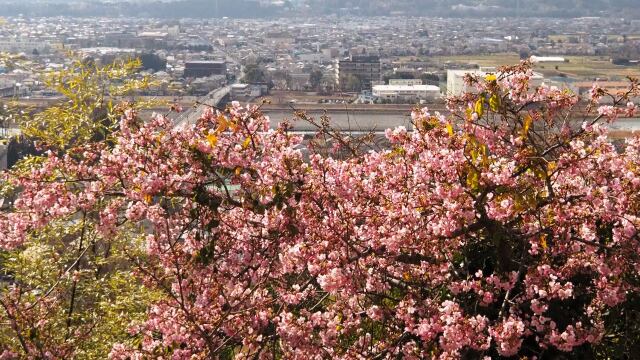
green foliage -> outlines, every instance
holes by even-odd
[[[159,56],[155,54],[151,53],[143,53],[140,57],[141,62],[144,69],[158,71],[162,71],[166,70],[167,61]]]
[[[310,84],[313,89],[317,89],[320,85],[323,77],[323,74],[321,70],[315,70],[311,72],[310,77]]]
[[[75,214],[50,223],[43,229],[33,232],[24,246],[14,250],[0,252],[0,353],[7,348],[22,355],[24,339],[30,343],[71,351],[59,356],[86,359],[106,359],[113,343],[133,344],[139,340],[129,334],[128,328],[143,320],[150,303],[160,296],[136,280],[132,273],[130,258],[143,259],[145,253],[141,246],[140,229],[131,228],[115,237],[102,237],[96,229],[99,219],[98,211],[105,206],[103,198],[91,212]],[[35,114],[13,112],[20,125],[24,139],[38,142],[46,148],[62,152],[74,147],[108,139],[122,113],[123,108],[115,104],[155,84],[152,78],[139,75],[141,60],[122,60],[106,65],[76,59],[64,70],[39,73],[46,85],[63,96],[64,100]],[[25,176],[44,162],[43,156],[26,156],[10,170],[14,175]],[[5,206],[12,206],[11,201],[22,189],[2,180],[0,184],[0,194]],[[0,60],[13,66],[29,66],[17,58],[4,55]],[[141,109],[151,106],[152,102],[139,101],[127,103],[127,108]],[[73,188],[73,174],[55,174],[70,179],[68,187]],[[12,284],[20,284],[20,294],[14,293]],[[36,325],[29,322],[36,317],[45,323]],[[14,322],[18,330],[12,326],[4,326]]]
[[[135,237],[101,238],[89,223],[70,219],[49,225],[45,230],[34,234],[26,247],[15,251],[2,253],[0,257],[0,270],[3,277],[21,285],[21,303],[32,304],[25,308],[30,312],[41,312],[46,309],[42,315],[47,331],[33,332],[29,324],[22,322],[21,314],[17,315],[23,337],[44,344],[58,344],[58,347],[71,346],[77,358],[92,359],[103,359],[107,357],[113,343],[131,343],[136,340],[127,331],[130,326],[143,320],[147,307],[158,295],[135,280],[129,268],[127,254],[142,252],[136,245]],[[19,351],[20,347],[18,338],[13,330],[8,327],[0,327],[0,344],[6,344]],[[11,301],[7,295],[8,287],[4,286],[0,290],[5,302]],[[6,314],[0,312],[0,322],[7,322]]]
[[[266,76],[263,69],[258,65],[250,64],[245,67],[245,74],[243,78],[243,82],[252,84],[257,83],[262,83],[266,82]]]
[[[350,75],[346,77],[344,86],[343,87],[344,90],[353,91],[357,91],[357,92],[361,91],[363,86],[362,79],[354,75]]]
[[[121,109],[114,105],[125,96],[135,95],[138,91],[147,89],[155,84],[150,77],[137,75],[141,65],[141,60],[118,60],[108,65],[100,65],[94,62],[75,59],[68,68],[42,74],[43,82],[51,89],[61,94],[65,100],[32,116],[24,116],[21,122],[22,133],[28,137],[42,143],[46,146],[62,150],[108,137],[121,114]],[[151,105],[148,101],[129,104],[135,108],[144,108]]]

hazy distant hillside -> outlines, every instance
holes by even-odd
[[[393,12],[403,12],[409,14],[415,14],[445,16],[512,16],[518,14],[522,16],[541,16],[564,17],[607,15],[627,17],[640,15],[640,0],[502,0],[397,0],[393,1],[381,0],[309,0],[313,7],[318,10],[331,13],[336,12],[337,8],[350,9],[358,8],[363,13],[374,15],[383,15]]]
[[[327,14],[347,14],[381,16],[396,13],[415,15],[469,17],[513,16],[566,17],[593,16],[616,16],[630,18],[640,18],[640,0],[404,0],[288,0],[279,6],[261,6],[257,0],[75,0],[0,0],[4,5],[0,6],[0,15],[51,16],[123,16],[172,17],[254,17],[287,16],[300,13],[308,15]]]
[[[262,17],[275,15],[278,8],[260,6],[257,0],[181,0],[177,1],[157,0],[130,0],[126,1],[118,0],[35,0],[28,2],[16,0],[0,0],[9,2],[0,7],[0,15],[9,16],[20,14],[27,16],[108,16],[159,17]]]

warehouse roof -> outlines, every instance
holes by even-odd
[[[400,92],[407,91],[440,91],[440,88],[438,86],[430,85],[375,85],[372,90],[381,91],[396,91]]]

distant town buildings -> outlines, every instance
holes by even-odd
[[[161,83],[147,91],[145,95],[160,96],[203,95],[215,88],[244,80],[272,91],[316,92],[314,101],[328,100],[335,93],[340,91],[364,102],[373,102],[373,88],[378,85],[405,86],[430,85],[440,87],[442,95],[459,94],[466,90],[462,78],[468,72],[487,73],[496,69],[477,69],[483,65],[497,66],[506,62],[485,60],[508,58],[510,63],[531,58],[536,69],[547,77],[546,82],[583,92],[586,86],[572,84],[581,82],[590,83],[596,79],[613,83],[625,80],[625,75],[640,73],[640,22],[615,18],[578,18],[567,21],[545,18],[528,18],[525,23],[502,18],[486,19],[431,18],[411,16],[356,17],[350,12],[341,17],[295,17],[279,20],[221,18],[217,19],[87,18],[58,17],[42,18],[19,16],[6,18],[7,26],[0,27],[0,51],[23,53],[36,69],[53,70],[69,67],[68,50],[105,64],[117,59],[144,55],[144,72],[153,75]],[[39,84],[32,70],[10,68],[0,72],[0,96],[10,97],[56,96]],[[388,101],[402,101],[401,93],[378,87],[380,98],[388,97]],[[597,75],[581,60],[586,56],[602,65]],[[248,87],[237,91],[246,99],[257,92]],[[255,70],[251,82],[246,70],[251,67]],[[418,99],[419,95],[406,95],[407,101]]]
[[[35,51],[36,52],[46,52],[52,47],[50,43],[46,41],[43,41],[37,38],[29,38],[25,37],[15,38],[6,38],[0,37],[0,51],[6,52],[31,54]]]

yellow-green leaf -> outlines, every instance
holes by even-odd
[[[475,109],[474,107],[475,112],[479,115],[477,116],[480,117],[483,115],[484,111],[484,102],[482,98],[475,103]]]
[[[497,94],[493,94],[490,98],[489,103],[491,110],[494,112],[498,111],[500,103],[500,99]]]
[[[533,168],[533,172],[537,178],[538,177],[540,179],[545,179],[547,174],[545,174],[547,173],[537,166]]]
[[[467,176],[466,183],[467,181],[467,186],[473,190],[477,190],[479,187],[479,174],[475,169],[471,169]]]
[[[251,136],[247,137],[244,141],[242,145],[243,150],[244,149],[248,148],[251,143],[251,137],[249,137]]]
[[[548,248],[548,244],[546,239],[547,235],[546,234],[542,234],[540,238],[540,244],[544,251],[545,249],[545,252]]]
[[[470,152],[473,162],[475,163],[478,158],[479,154],[477,150],[478,149],[472,149]]]
[[[217,143],[218,139],[216,135],[212,134],[208,134],[210,135],[207,135],[207,139],[211,147],[215,147]]]
[[[486,168],[489,164],[489,150],[487,145],[485,144],[481,146],[482,158],[482,166]]]
[[[229,125],[229,123],[225,116],[221,116],[219,117],[218,118],[218,127],[216,130],[217,133],[221,133],[228,129]]]
[[[470,120],[472,117],[473,111],[474,113],[473,109],[469,108],[467,108],[465,112],[466,112],[466,116],[467,120]]]
[[[446,128],[449,135],[449,136],[453,136],[454,135],[453,128],[451,124],[447,124]]]
[[[526,136],[528,133],[533,120],[531,116],[527,114],[524,119],[522,133],[523,136]]]

